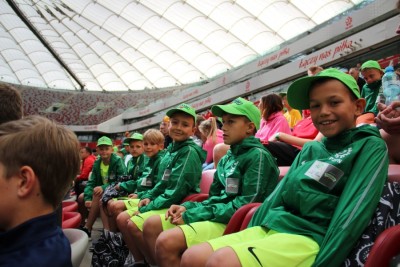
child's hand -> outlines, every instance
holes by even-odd
[[[181,216],[177,218],[172,221],[171,223],[175,225],[181,225],[185,224],[185,223],[182,217]]]
[[[103,192],[103,190],[101,186],[98,186],[94,188],[93,193],[93,194],[97,196],[101,196]]]
[[[138,206],[139,208],[143,206],[145,206],[149,204],[151,200],[147,198],[146,199],[142,199],[139,203]]]
[[[140,214],[140,211],[135,211],[132,216],[136,216],[136,215]]]
[[[120,183],[117,184],[117,186],[116,184],[114,188],[118,191],[120,190]]]
[[[378,104],[378,108],[380,111],[375,120],[376,124],[390,134],[400,134],[400,101],[396,101],[387,106],[383,104]]]
[[[171,221],[169,222],[174,223],[173,221],[178,218],[182,216],[180,215],[187,210],[186,209],[184,206],[176,205],[171,205],[171,206],[167,211],[165,215],[165,220],[171,219],[169,220]]]
[[[92,201],[85,201],[85,207],[89,209],[90,208],[91,208]]]
[[[139,198],[138,197],[138,195],[136,194],[130,194],[129,193],[128,198],[135,199]]]

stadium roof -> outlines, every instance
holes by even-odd
[[[317,26],[359,4],[362,0],[217,0],[36,0],[0,0],[0,81],[33,86],[63,89],[121,91],[168,87],[189,84],[213,77],[228,70],[242,65],[277,48],[284,42]]]

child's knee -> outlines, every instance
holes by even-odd
[[[152,216],[151,216],[147,219],[146,220],[143,225],[143,234],[147,235],[147,234],[151,235],[155,233],[158,233],[162,231],[162,226],[161,219],[159,215],[154,215]]]
[[[123,212],[119,214],[116,219],[117,224],[120,230],[121,229],[127,228],[126,227],[127,223],[130,218],[129,214],[125,213],[127,212]]]

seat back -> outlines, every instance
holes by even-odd
[[[200,183],[200,192],[204,194],[208,194],[209,192],[209,190],[214,178],[214,174],[216,171],[216,169],[209,169],[211,170],[206,170],[202,172],[202,175]]]
[[[89,242],[88,235],[84,232],[78,229],[63,229],[63,231],[70,243],[71,247],[71,260],[73,267],[79,267],[83,259],[89,244]]]
[[[81,222],[81,214],[78,212],[63,212],[62,215],[62,227],[63,229],[70,228],[78,228]]]
[[[233,233],[240,231],[244,220],[248,212],[254,207],[258,207],[261,203],[251,203],[244,205],[237,210],[233,215],[229,221],[227,226],[224,232],[224,236],[225,235]]]
[[[62,210],[65,212],[70,212],[77,211],[78,209],[78,203],[75,201],[63,201],[62,204]]]
[[[379,235],[374,244],[369,254],[366,262],[364,266],[367,267],[385,266],[389,266],[390,262],[392,258],[400,253],[400,225],[396,225],[387,229]]]
[[[392,182],[400,182],[400,164],[391,164],[389,165],[388,174],[388,180]]]
[[[257,205],[255,205],[249,210],[244,218],[240,228],[240,231],[246,229],[248,225],[254,214],[258,208],[261,204],[262,203],[254,203]]]
[[[278,167],[280,172],[279,175],[278,180],[280,181],[287,173],[290,167],[291,166],[280,166]]]

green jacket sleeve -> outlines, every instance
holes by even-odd
[[[163,177],[164,180],[161,181],[147,194],[152,201],[146,206],[140,208],[139,211],[143,213],[150,210],[154,210],[168,208],[173,204],[179,204],[183,198],[192,193],[198,191],[198,187],[202,172],[201,165],[202,163],[197,153],[193,147],[189,146],[184,146],[175,156],[172,163],[168,167],[171,171],[168,180],[165,180],[165,175]]]
[[[95,162],[92,169],[92,173],[90,177],[89,178],[84,190],[84,200],[87,201],[91,201],[93,196],[93,189],[97,186],[98,186],[102,185],[102,181],[100,173],[100,164],[101,160],[99,157]]]
[[[249,151],[245,158],[240,158],[240,170],[241,176],[239,188],[239,192],[236,194],[227,193],[228,198],[224,197],[211,197],[203,202],[201,206],[187,210],[183,215],[184,223],[190,223],[208,220],[227,224],[234,213],[238,208],[246,204],[254,202],[262,202],[273,190],[277,183],[279,171],[273,159],[269,153],[260,148],[256,148]]]
[[[346,258],[367,226],[377,206],[382,190],[383,186],[387,179],[388,163],[387,149],[382,140],[375,142],[371,140],[365,146],[361,154],[364,160],[359,159],[355,163],[349,176],[350,177],[342,194],[322,244],[319,253],[313,266],[340,266]]]
[[[135,180],[128,180],[130,181],[123,182],[119,184],[120,188],[129,193],[134,193],[137,187],[137,181]]]

